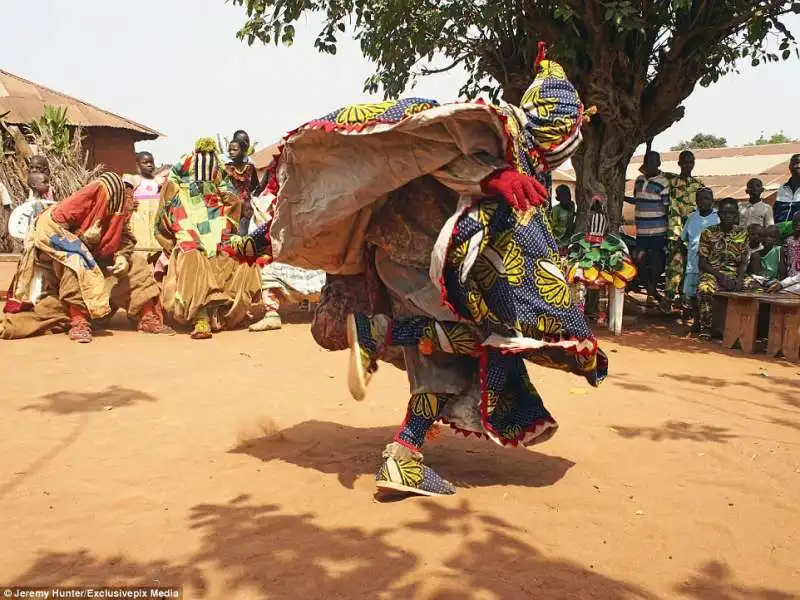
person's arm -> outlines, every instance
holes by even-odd
[[[577,214],[576,210],[574,210],[569,212],[569,217],[567,223],[567,229],[565,239],[568,240],[573,236],[577,221]]]
[[[176,243],[176,238],[175,233],[171,228],[170,206],[173,199],[178,192],[178,186],[171,179],[162,186],[159,209],[156,217],[154,229],[154,237],[167,255],[170,255]]]
[[[708,258],[712,248],[712,243],[706,231],[703,231],[700,236],[699,253],[699,260],[698,264],[701,273],[707,273],[712,275],[721,283],[727,278],[713,267],[709,262]]]
[[[765,212],[764,223],[764,227],[770,227],[775,225],[774,216],[772,209],[767,204],[767,209]]]
[[[778,266],[778,279],[781,280],[785,278],[788,271],[788,267],[786,262],[787,252],[785,244],[781,249]]]
[[[626,203],[636,205],[636,197],[642,190],[644,186],[644,179],[639,175],[635,181],[634,188],[634,194],[632,197],[624,196],[623,200]]]
[[[782,291],[782,290],[792,286],[800,284],[800,273],[799,273],[791,277],[784,278],[779,281],[772,284],[768,291],[773,293]]]
[[[748,268],[749,273],[756,275],[761,275],[762,269],[762,259],[761,252],[753,252],[750,257]]]
[[[252,164],[252,168],[250,171],[251,175],[250,179],[249,190],[251,195],[257,195],[256,193],[260,187],[260,183],[258,177],[257,171],[254,164],[250,163]]]

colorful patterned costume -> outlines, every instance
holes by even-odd
[[[350,314],[347,331],[351,350],[351,393],[359,399],[368,378],[392,349],[401,348],[411,390],[406,419],[393,441],[386,448],[376,478],[379,486],[429,495],[453,494],[456,489],[424,464],[420,450],[435,421],[444,421],[463,434],[485,436],[501,445],[532,445],[548,439],[558,428],[528,376],[524,361],[573,372],[597,386],[607,374],[607,360],[573,302],[544,207],[522,212],[483,192],[480,184],[490,175],[506,168],[545,179],[546,171],[566,160],[580,143],[584,109],[559,65],[542,60],[535,81],[523,99],[522,108],[471,103],[444,105],[418,98],[344,107],[287,135],[272,183],[278,195],[268,241],[256,235],[236,244],[246,255],[269,251],[277,261],[324,270],[333,276],[366,275],[372,314]],[[323,301],[317,312],[329,310],[342,315],[341,308]],[[325,348],[342,348],[342,340],[324,340]],[[336,298],[364,296],[337,291]]]
[[[735,280],[739,275],[742,263],[747,260],[749,243],[749,237],[746,229],[735,225],[732,230],[726,233],[722,229],[720,225],[715,225],[704,230],[700,236],[699,256],[707,261],[710,266],[724,276]],[[700,315],[700,334],[709,335],[712,324],[712,309],[714,295],[720,291],[720,283],[714,275],[703,271],[698,279],[697,293]],[[751,276],[745,275],[743,279],[743,290],[755,289],[759,285]]]
[[[667,300],[672,302],[679,298],[681,291],[681,283],[684,277],[685,271],[687,248],[681,240],[681,235],[688,216],[696,210],[696,192],[705,185],[701,180],[692,176],[685,177],[678,174],[665,173],[670,184],[669,189],[670,203],[668,209],[668,215],[667,250],[666,287]]]
[[[79,341],[92,341],[88,320],[106,317],[116,308],[125,308],[131,317],[140,316],[140,329],[159,334],[164,329],[154,311],[159,292],[151,271],[144,259],[133,254],[135,240],[129,227],[133,204],[131,192],[115,173],[105,173],[73,195],[45,211],[37,220],[33,234],[33,245],[23,254],[12,285],[3,326],[3,338],[11,339],[64,330],[72,324]],[[30,292],[36,267],[42,268],[44,283],[41,295],[34,303]],[[124,274],[108,277],[107,270],[120,261],[127,267]]]
[[[170,171],[167,182],[162,189],[159,217],[156,226],[156,236],[166,253],[170,255],[169,265],[163,285],[163,304],[168,313],[180,323],[194,323],[193,338],[202,339],[211,337],[211,331],[238,325],[247,317],[254,299],[260,296],[260,285],[257,266],[238,262],[217,250],[238,230],[241,205],[241,201],[235,190],[222,176],[215,143],[211,149],[200,149],[182,158]]]
[[[608,232],[608,220],[605,207],[605,197],[595,196],[586,231],[575,235],[571,238],[567,258],[567,281],[572,287],[576,303],[582,311],[587,288],[600,290],[600,310],[598,314],[598,325],[606,324],[609,290],[624,290],[635,277],[637,270],[631,259],[628,247],[620,236]]]

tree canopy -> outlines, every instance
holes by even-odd
[[[752,143],[747,145],[752,145],[756,146],[772,144],[796,143],[800,142],[800,140],[786,136],[782,130],[780,132],[772,134],[769,138],[765,137],[763,132],[760,137]]]
[[[586,105],[596,105],[599,113],[584,130],[584,143],[575,157],[579,208],[587,208],[590,192],[605,189],[610,201],[611,215],[616,222],[621,216],[625,168],[637,146],[649,141],[684,115],[682,104],[698,83],[708,86],[745,63],[756,65],[788,59],[797,51],[795,39],[783,21],[787,13],[800,13],[800,2],[775,0],[419,0],[225,0],[245,8],[248,18],[237,35],[248,43],[293,43],[296,22],[311,12],[323,15],[323,25],[313,45],[321,52],[335,53],[340,35],[355,35],[365,56],[375,64],[375,72],[365,83],[365,90],[395,98],[419,77],[462,67],[467,74],[460,94],[471,98],[481,94],[517,103],[530,83],[539,40],[547,43],[552,57],[562,63]]]
[[[719,137],[712,134],[697,133],[689,140],[682,141],[678,144],[671,147],[671,151],[677,151],[698,149],[711,148],[718,148],[727,147],[727,139],[723,137]]]

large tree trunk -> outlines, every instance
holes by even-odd
[[[622,222],[622,212],[625,193],[626,173],[627,167],[636,148],[640,142],[635,136],[603,121],[599,114],[588,124],[582,128],[583,142],[572,159],[576,177],[576,196],[575,201],[578,211],[578,227],[582,227],[587,215],[592,195],[596,193],[604,193],[608,200],[608,212],[611,223],[611,230],[616,231]]]

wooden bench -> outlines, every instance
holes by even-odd
[[[745,353],[754,353],[757,334],[759,305],[765,304],[770,306],[770,318],[767,349],[768,356],[776,356],[781,353],[788,360],[800,363],[800,297],[784,294],[769,294],[754,292],[720,292],[716,295],[727,299],[727,305],[723,339],[723,344],[730,349],[738,342]]]

